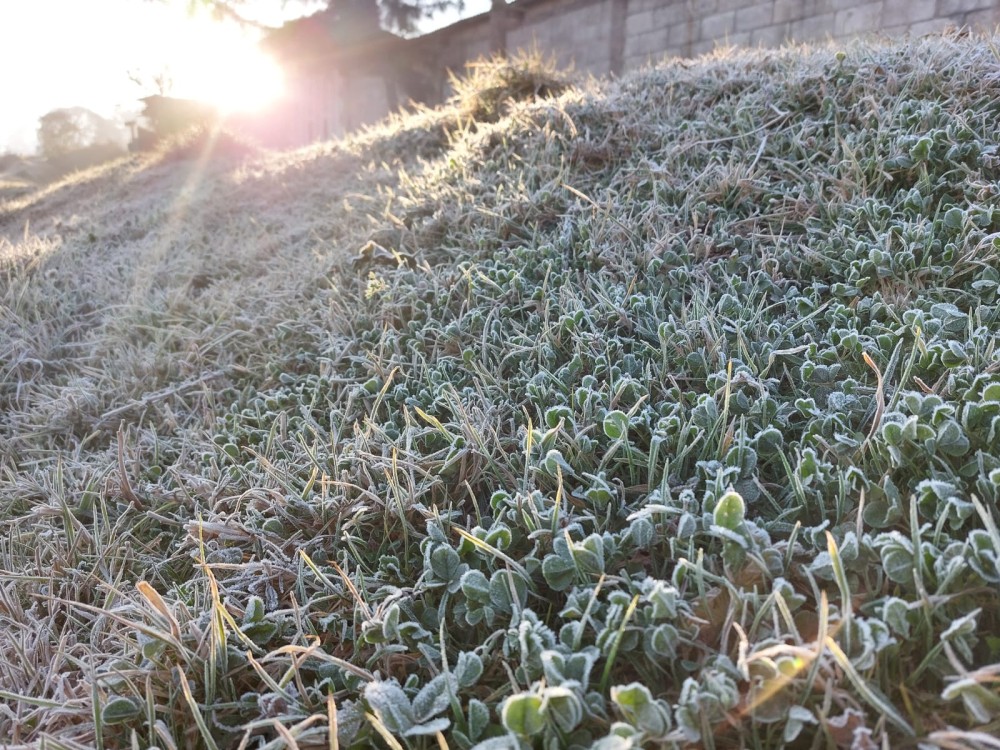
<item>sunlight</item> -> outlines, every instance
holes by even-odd
[[[191,12],[188,0],[145,2],[134,0],[103,0],[99,3],[86,3],[75,0],[33,0],[29,2],[0,2],[0,68],[12,74],[0,77],[4,109],[0,124],[0,151],[7,145],[25,153],[35,149],[38,118],[49,110],[80,105],[111,119],[133,119],[139,98],[157,93],[201,100],[217,107],[222,114],[259,111],[281,95],[283,84],[280,70],[258,47],[260,32],[256,27],[215,19],[203,5]],[[278,26],[289,12],[284,3],[246,1],[246,11],[270,10],[267,21]],[[158,77],[170,81],[162,89],[155,83]]]
[[[206,60],[203,68],[192,72],[191,80],[183,86],[178,86],[189,98],[198,99],[214,106],[223,114],[259,111],[276,100],[283,91],[283,76],[279,67],[271,60],[253,48],[237,48],[225,52],[220,49],[214,59]]]
[[[170,95],[200,100],[215,107],[223,114],[259,111],[279,98],[283,90],[283,75],[278,65],[258,48],[256,38],[245,29],[231,23],[218,22],[205,15],[195,15],[177,19],[177,23],[183,26],[184,47],[171,56],[168,66],[174,85]]]

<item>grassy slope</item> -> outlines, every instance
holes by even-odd
[[[742,54],[672,64],[512,110],[501,122],[458,127],[457,108],[418,115],[346,142],[241,162],[125,161],[0,205],[0,743],[127,744],[192,747],[209,743],[327,746],[332,693],[342,746],[367,746],[382,734],[407,747],[464,747],[510,729],[553,748],[605,738],[603,746],[899,746],[913,736],[940,747],[983,747],[1000,729],[997,493],[1000,482],[1000,362],[997,333],[1000,78],[993,49],[982,40],[924,40],[907,45]],[[488,92],[488,70],[470,89]]]

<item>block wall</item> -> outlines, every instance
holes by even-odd
[[[776,46],[788,41],[845,40],[859,34],[879,31],[892,35],[933,33],[951,26],[993,29],[1000,23],[1000,0],[533,0],[508,4],[501,36],[508,52],[535,47],[556,57],[561,64],[574,63],[577,69],[597,75],[620,73],[664,56],[697,56],[723,45],[752,46]],[[458,50],[468,48],[466,37],[476,37],[480,50],[490,24],[498,21],[485,13],[479,23],[460,24],[431,34],[439,42],[440,58],[448,57],[453,70],[462,68],[454,62],[466,59]]]
[[[611,68],[610,49],[610,35],[612,2],[608,0],[558,0],[554,2],[534,6],[525,11],[508,29],[506,36],[506,45],[508,50],[535,48],[554,57],[561,66],[565,67],[571,64],[579,71],[599,75],[606,74]]]
[[[967,26],[991,29],[1000,23],[1000,2],[994,0],[628,0],[624,68],[631,68],[663,55],[694,56],[710,51],[719,45],[754,46],[775,46],[787,41],[841,40],[876,31],[892,35],[921,35],[940,31],[950,26]]]
[[[788,41],[842,40],[876,31],[892,35],[925,35],[953,26],[995,31],[1000,23],[1000,0],[520,0],[404,43],[406,56],[392,62],[391,71],[361,78],[356,71],[317,70],[315,75],[302,80],[287,119],[289,126],[270,128],[281,135],[270,139],[283,144],[302,143],[348,132],[382,117],[408,98],[434,105],[451,95],[448,71],[461,72],[465,63],[498,52],[535,48],[556,58],[557,62],[594,75],[618,74],[667,56],[691,57],[706,53],[722,45],[774,47]]]

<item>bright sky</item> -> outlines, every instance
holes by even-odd
[[[207,14],[189,15],[189,0],[0,0],[0,151],[32,152],[39,116],[56,108],[84,106],[108,118],[137,111],[137,98],[156,92],[150,87],[143,89],[128,78],[131,70],[149,77],[166,69],[173,81],[171,95],[202,99],[228,111],[251,110],[280,95],[280,72],[257,50],[255,32],[238,24],[214,22]],[[324,6],[322,0],[301,0],[283,3],[279,0],[247,0],[243,7],[246,14],[272,25]],[[485,0],[472,0],[465,14],[484,11]]]

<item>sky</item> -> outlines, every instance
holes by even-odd
[[[138,98],[156,92],[151,84],[141,86],[130,79],[130,71],[147,80],[165,70],[173,80],[172,95],[202,99],[228,111],[251,110],[280,95],[280,73],[255,47],[259,33],[235,23],[219,23],[205,13],[189,13],[190,0],[0,0],[0,152],[30,153],[35,148],[38,117],[56,108],[82,106],[111,119],[125,120],[138,109]],[[244,0],[244,13],[272,26],[323,6],[322,0]],[[471,0],[463,16],[488,9],[488,0]],[[458,20],[453,13],[431,21],[428,28]]]

